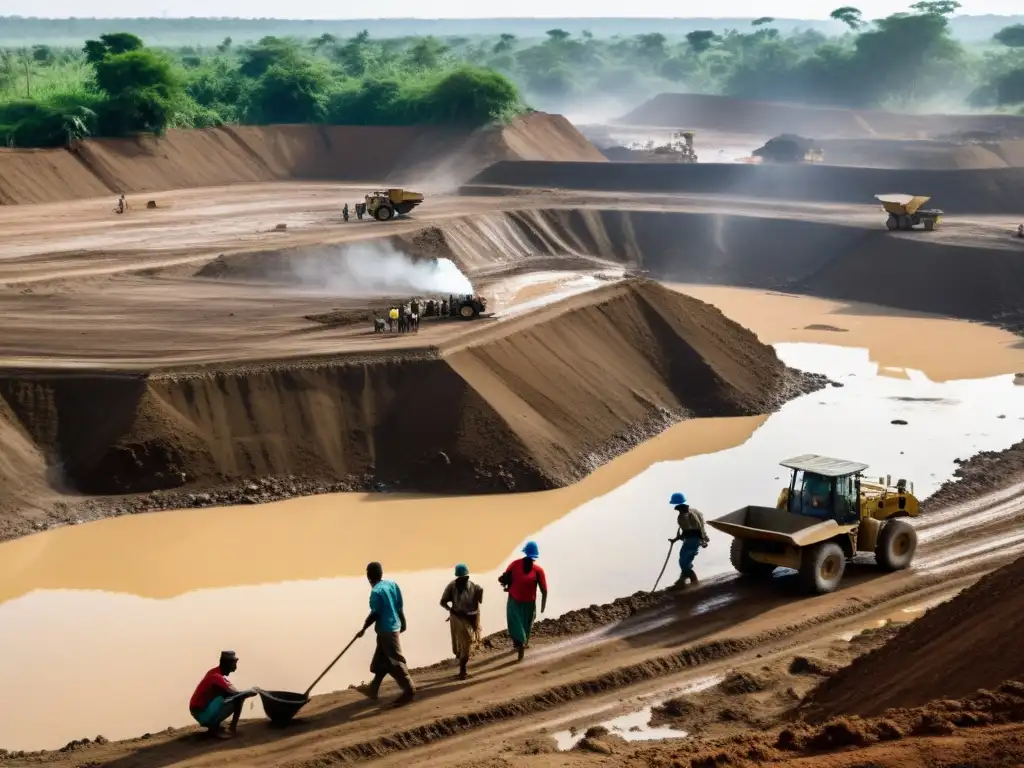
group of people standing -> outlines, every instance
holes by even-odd
[[[460,299],[451,294],[447,299],[428,299],[424,301],[413,299],[404,304],[396,304],[391,306],[382,318],[379,314],[374,313],[374,333],[381,333],[385,331],[412,332],[418,331],[421,317],[458,317],[461,304]]]

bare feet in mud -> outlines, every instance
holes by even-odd
[[[379,695],[379,691],[369,684],[363,684],[355,687],[355,690],[370,700],[377,700]]]

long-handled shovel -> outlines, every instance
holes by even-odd
[[[267,717],[276,725],[283,725],[289,722],[309,700],[310,693],[313,689],[341,658],[360,636],[357,634],[303,693],[299,693],[284,691],[265,691],[261,689],[254,689],[260,696]]]
[[[651,591],[652,593],[657,591],[657,588],[664,574],[671,556],[674,545],[676,541],[674,538],[670,543],[669,549],[666,558],[652,590]]]

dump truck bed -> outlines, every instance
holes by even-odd
[[[912,215],[918,211],[922,206],[931,199],[927,196],[917,196],[902,194],[882,194],[874,196],[882,203],[884,209],[888,212],[897,215]]]
[[[809,516],[793,514],[785,510],[772,507],[749,505],[721,517],[708,521],[709,525],[736,538],[776,542],[798,547],[808,546],[829,539],[853,529],[856,525],[840,525],[834,520],[822,520]]]

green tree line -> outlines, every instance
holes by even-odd
[[[659,32],[604,38],[552,28],[540,39],[521,39],[510,33],[489,36],[373,38],[365,31],[343,39],[327,33],[305,38],[267,37],[243,44],[226,37],[213,46],[147,47],[137,35],[121,32],[100,35],[80,49],[38,44],[0,50],[0,144],[8,146],[58,146],[86,136],[115,136],[230,123],[305,123],[406,125],[424,123],[474,125],[505,119],[524,109],[524,98],[537,107],[557,111],[600,99],[631,107],[660,91],[686,91],[849,107],[948,109],[963,104],[989,109],[1019,109],[1024,102],[1024,24],[1006,26],[985,44],[965,45],[952,37],[950,17],[960,5],[954,0],[926,0],[882,19],[867,21],[853,5],[834,9],[831,20],[848,31],[832,37],[813,29],[781,31],[772,17],[757,18],[741,29],[695,29],[672,40]]]

